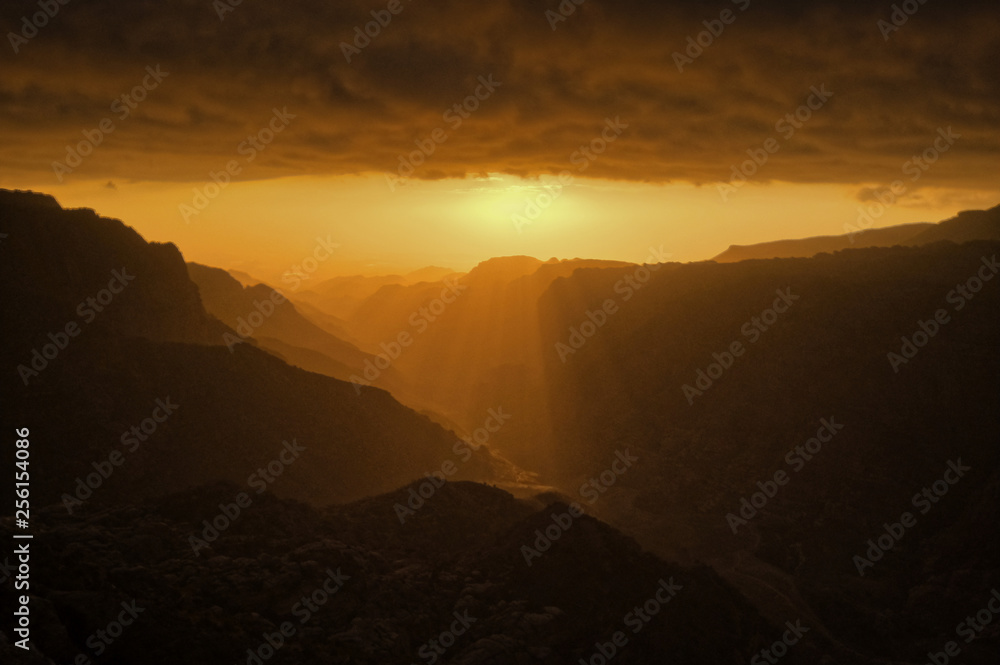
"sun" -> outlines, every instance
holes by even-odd
[[[575,184],[557,176],[542,176],[530,179],[500,174],[489,174],[464,181],[463,185],[452,190],[462,213],[485,227],[500,230],[507,233],[523,234],[531,227],[535,231],[548,227],[549,232],[566,230],[578,208],[578,197],[575,191]]]

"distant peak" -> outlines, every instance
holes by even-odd
[[[0,205],[23,208],[34,207],[32,208],[62,209],[62,207],[53,196],[28,190],[10,190],[0,188]]]
[[[481,271],[516,270],[535,269],[544,263],[538,259],[530,256],[517,255],[513,256],[494,257],[481,262],[473,269],[473,272]]]

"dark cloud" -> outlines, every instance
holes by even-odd
[[[198,180],[234,157],[239,142],[266,126],[273,108],[286,108],[298,117],[258,159],[248,177],[390,171],[438,126],[449,135],[413,176],[431,178],[495,171],[525,175],[571,167],[569,155],[598,135],[608,116],[629,123],[628,131],[585,174],[633,180],[714,182],[727,179],[732,166],[777,133],[774,123],[806,102],[812,87],[825,85],[835,94],[761,169],[757,179],[803,182],[887,182],[897,177],[906,160],[932,144],[939,128],[951,126],[962,137],[921,183],[995,188],[1000,118],[1000,44],[995,7],[986,1],[951,4],[929,1],[886,41],[876,22],[890,17],[892,3],[844,2],[825,4],[755,0],[735,2],[661,2],[588,0],[553,31],[544,13],[561,5],[514,0],[481,4],[400,0],[403,10],[348,65],[340,46],[388,2],[292,2],[280,4],[246,0],[220,20],[210,0],[118,3],[92,0],[67,4],[15,55],[8,43],[0,61],[0,174],[51,173],[51,164],[105,117],[115,119],[116,129],[74,174],[79,177]],[[146,66],[159,64],[170,75],[122,121],[112,113],[111,102],[142,82]],[[491,75],[503,84],[457,130],[450,127],[441,115],[475,91],[478,77]],[[727,8],[736,20],[680,73],[673,57]],[[22,17],[38,10],[33,2],[10,2],[0,10],[0,27],[17,32]]]

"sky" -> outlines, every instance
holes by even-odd
[[[709,259],[732,244],[845,233],[866,209],[871,227],[948,218],[960,210],[1000,204],[997,169],[1000,152],[1000,15],[991,1],[803,2],[749,0],[663,3],[637,0],[434,2],[419,0],[240,2],[204,0],[41,2],[14,0],[0,7],[0,186],[50,192],[66,207],[89,207],[132,225],[149,240],[175,242],[189,259],[270,278],[312,254],[320,239],[337,248],[320,269],[323,275],[402,272],[433,264],[464,271],[495,255],[643,260],[653,246],[681,261]]]

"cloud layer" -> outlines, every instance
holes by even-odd
[[[435,147],[411,175],[423,179],[500,172],[527,176],[579,168],[581,146],[598,148],[607,117],[629,126],[582,175],[640,181],[683,180],[706,184],[729,180],[733,168],[773,137],[779,147],[759,169],[755,179],[800,182],[883,183],[903,176],[904,163],[932,146],[940,128],[950,127],[962,138],[925,174],[925,184],[995,188],[1000,142],[1000,33],[992,3],[967,2],[958,7],[936,0],[903,3],[917,11],[891,33],[892,3],[710,2],[562,1],[565,20],[555,21],[561,3],[515,0],[481,3],[424,0],[268,3],[248,0],[219,16],[220,0],[134,1],[125,6],[105,0],[68,3],[15,52],[8,34],[0,64],[0,175],[53,174],[52,165],[107,117],[115,126],[67,177],[202,180],[234,158],[246,165],[245,177],[397,171],[400,160],[422,144]],[[247,165],[240,144],[266,127],[275,107],[297,116]],[[775,123],[807,102],[814,86],[834,94],[788,137]],[[121,96],[142,83],[149,65],[170,73],[123,119]],[[11,2],[0,9],[0,28],[16,33],[39,8],[33,2]],[[347,61],[343,46],[373,19],[372,10],[392,19]],[[463,118],[453,107],[475,94],[481,75],[502,83]],[[688,42],[701,34],[702,52]],[[679,72],[677,52],[689,57]]]

